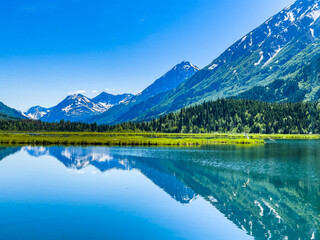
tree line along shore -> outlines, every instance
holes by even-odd
[[[46,145],[50,144],[81,145],[163,145],[188,146],[223,143],[224,144],[253,144],[262,143],[266,140],[281,139],[318,139],[320,131],[320,104],[316,102],[278,103],[270,103],[251,100],[225,99],[205,102],[199,105],[188,107],[175,112],[142,122],[128,122],[111,125],[102,125],[77,122],[62,121],[53,123],[31,120],[0,120],[0,144],[41,144]]]

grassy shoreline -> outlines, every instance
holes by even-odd
[[[249,140],[242,134],[221,133],[205,134],[171,134],[166,133],[130,132],[112,132],[104,133],[82,132],[46,132],[24,133],[0,132],[0,144],[23,145],[29,144],[32,145],[83,145],[110,146],[196,146],[205,145],[224,144],[243,145],[264,144],[266,140],[289,139],[320,139],[320,135],[284,134],[249,134],[250,139]]]
[[[224,134],[176,134],[154,133],[102,133],[80,132],[56,132],[34,133],[18,133],[2,132],[0,135],[0,144],[4,144],[21,145],[25,144],[36,145],[93,145],[100,146],[98,145],[111,146],[194,146],[220,144],[239,144],[243,145],[262,144],[265,142],[260,139],[248,139],[241,135],[235,136]]]

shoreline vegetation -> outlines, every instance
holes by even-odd
[[[26,144],[43,146],[48,145],[76,145],[83,146],[87,145],[96,146],[179,146],[195,146],[220,144],[243,145],[252,145],[263,144],[267,141],[272,141],[280,139],[320,139],[320,135],[303,134],[249,134],[249,139],[243,134],[214,133],[210,134],[174,134],[162,133],[140,132],[111,132],[103,133],[81,132],[34,132],[30,133],[16,132],[0,132],[0,144],[7,145],[26,145]]]
[[[99,146],[183,146],[199,146],[203,145],[226,144],[241,145],[264,144],[264,140],[256,138],[257,139],[248,139],[244,136],[239,135],[217,134],[176,134],[154,133],[149,133],[145,132],[139,133],[127,132],[115,133],[117,132],[103,133],[81,132],[55,132],[33,133],[18,133],[2,132],[0,135],[0,144],[21,145],[29,144],[32,145],[77,145],[82,146],[86,145]]]

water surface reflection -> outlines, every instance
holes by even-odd
[[[320,150],[318,149],[319,141],[279,141],[264,146],[249,148],[230,146],[216,146],[197,148],[147,148],[93,147],[25,147],[21,148],[5,147],[0,148],[0,160],[9,155],[17,152],[21,149],[33,157],[52,156],[62,163],[65,167],[76,170],[81,170],[91,165],[103,173],[115,169],[128,171],[137,170],[177,201],[182,204],[187,204],[200,197],[204,199],[217,209],[236,226],[257,239],[319,239],[320,213]]]

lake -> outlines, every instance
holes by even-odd
[[[175,239],[320,239],[320,140],[279,140],[259,146],[244,147],[222,145],[193,148],[97,147],[30,147],[0,147],[0,239]]]

